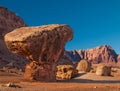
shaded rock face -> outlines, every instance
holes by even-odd
[[[66,57],[68,56],[63,55],[57,63],[56,65],[58,66],[59,65],[74,65],[70,59],[71,58]]]
[[[80,59],[78,60],[85,59],[93,63],[102,63],[109,64],[113,65],[117,63],[117,57],[118,55],[116,53],[110,46],[106,45],[104,46],[100,46],[92,49],[84,50],[78,50],[72,51],[72,53],[70,56],[69,53],[71,53],[71,51],[67,51],[67,53],[65,55],[73,59],[73,61],[76,60]],[[75,51],[75,55],[74,53]]]
[[[117,56],[117,61],[120,62],[120,55]]]
[[[117,58],[117,65],[120,66],[120,55],[118,55]]]
[[[3,38],[5,34],[13,30],[13,29],[20,28],[20,27],[27,26],[25,24],[19,16],[15,16],[17,15],[15,13],[8,10],[7,8],[0,6],[0,37],[2,37]]]
[[[16,16],[16,14],[8,10],[7,8],[0,6],[0,67],[3,67],[10,63],[14,63],[13,64],[14,69],[15,67],[20,69],[24,69],[25,65],[27,61],[24,57],[14,55],[8,51],[8,50],[5,44],[4,39],[4,35],[9,32],[12,31],[12,30],[17,28],[26,26],[25,24],[20,17]],[[19,63],[18,61],[19,59]]]
[[[28,77],[28,73],[29,74],[33,73],[38,76],[34,76],[33,78],[39,80],[39,77],[41,77],[40,80],[44,80],[46,79],[42,79],[43,75],[51,81],[55,76],[55,66],[59,59],[63,56],[64,50],[64,46],[66,42],[72,39],[72,32],[71,28],[67,25],[51,24],[52,25],[47,25],[36,27],[24,27],[16,29],[13,31],[7,34],[5,37],[6,44],[9,50],[14,53],[19,54],[24,54],[31,62],[35,62],[36,66],[34,70],[34,67],[31,67],[31,63],[26,66],[25,77],[25,78],[29,79],[32,77]],[[51,74],[53,74],[52,78],[51,76],[50,78],[47,73]],[[29,72],[27,72],[28,70],[30,71],[29,68],[34,71]]]
[[[111,74],[111,67],[110,66],[100,65],[99,65],[96,70],[96,75],[103,76],[110,76]]]
[[[77,62],[81,60],[82,59],[78,53],[77,50],[73,50],[75,51],[66,51],[65,50],[64,55],[70,59],[71,60],[75,62]]]
[[[75,76],[77,75],[77,71],[73,65],[58,65],[57,68],[56,79],[59,80],[70,79]]]
[[[80,63],[79,61],[76,69],[79,71],[77,72],[82,72],[80,71],[85,72],[89,72],[91,69],[91,63],[86,60],[80,60]]]

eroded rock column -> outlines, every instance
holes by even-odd
[[[7,34],[6,33],[5,40],[6,44],[9,50],[13,53],[18,54],[22,54],[26,56],[31,62],[26,66],[24,77],[27,79],[43,81],[53,81],[55,80],[55,76],[56,68],[55,66],[58,61],[63,54],[64,50],[64,46],[66,42],[72,39],[73,35],[71,28],[67,25],[51,24],[52,25],[47,25],[36,27],[24,27],[16,29],[13,31]]]

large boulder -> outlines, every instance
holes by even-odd
[[[80,60],[80,62],[78,62],[78,64],[76,68],[78,71],[78,72],[82,72],[80,71],[85,72],[89,72],[91,69],[91,63],[86,60]]]
[[[13,31],[7,34],[5,37],[6,44],[9,50],[14,53],[17,54],[24,54],[31,62],[35,62],[35,67],[31,67],[31,63],[26,66],[25,74],[24,77],[28,79],[31,79],[31,76],[27,75],[33,73],[34,75],[38,75],[33,77],[33,78],[41,81],[47,81],[44,79],[49,78],[46,80],[51,81],[53,81],[53,77],[55,79],[55,70],[56,70],[55,66],[59,59],[63,56],[64,50],[64,46],[66,42],[72,39],[73,35],[71,28],[67,25],[51,24],[52,25],[47,25],[35,27],[24,27],[16,29]],[[52,76],[52,77],[48,76],[48,73],[53,75]],[[34,69],[36,70],[34,73]],[[41,77],[40,78],[40,79],[37,78]],[[31,72],[30,70],[31,68]],[[30,72],[27,72],[28,71]]]
[[[110,76],[111,74],[111,66],[102,65],[98,65],[97,69],[96,70],[96,75],[103,76]]]

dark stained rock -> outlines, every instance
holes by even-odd
[[[118,55],[117,58],[117,66],[119,66],[120,68],[120,55]]]

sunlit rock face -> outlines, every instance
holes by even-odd
[[[13,54],[9,52],[5,44],[4,39],[5,34],[8,33],[17,28],[23,27],[27,26],[26,25],[20,17],[18,16],[13,12],[4,7],[0,6],[0,67],[4,67],[8,65],[9,64],[13,64],[12,67],[15,68],[24,69],[25,66],[27,61],[24,57],[20,56],[13,55]]]
[[[14,53],[17,54],[23,54],[32,62],[26,66],[25,74],[25,78],[29,79],[33,79],[43,81],[51,81],[55,80],[55,73],[56,69],[55,66],[59,59],[63,56],[64,50],[64,46],[67,41],[71,40],[73,36],[72,30],[68,25],[50,24],[52,25],[47,25],[35,27],[24,27],[16,29],[13,31],[7,34],[5,37],[6,44],[9,50]]]

